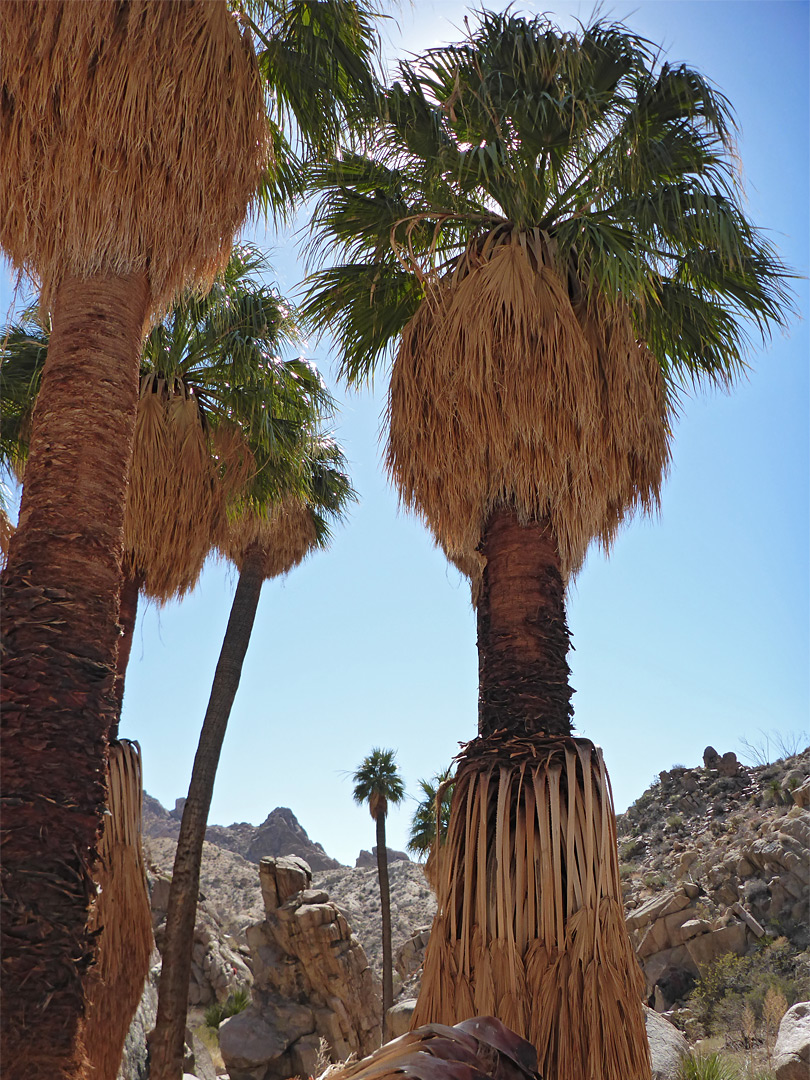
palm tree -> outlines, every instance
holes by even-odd
[[[445,845],[450,819],[451,800],[453,791],[452,771],[450,767],[429,779],[419,779],[422,796],[412,817],[407,848],[410,853],[425,861],[425,875],[432,888],[436,887],[439,856]]]
[[[284,46],[280,61],[261,70],[248,35],[222,0],[207,4],[39,0],[9,0],[0,21],[0,52],[16,61],[3,67],[0,91],[0,244],[15,266],[38,279],[53,319],[53,337],[32,432],[27,481],[4,576],[5,648],[2,772],[7,829],[3,923],[4,1060],[10,1078],[66,1075],[79,1069],[84,974],[92,964],[98,938],[89,928],[95,844],[105,805],[106,740],[117,708],[115,688],[123,513],[137,402],[139,357],[146,322],[186,286],[207,287],[224,263],[257,185],[264,205],[281,210],[294,193],[298,174],[278,157],[287,147],[278,124],[268,127],[265,76],[275,79],[276,100],[297,119],[303,145],[328,139],[372,80],[368,70],[370,23],[355,0],[334,0],[315,6],[294,1],[250,5],[259,22],[270,7]],[[323,86],[315,133],[286,82]],[[38,926],[36,948],[30,945],[30,926]]]
[[[25,490],[3,577],[5,646],[2,768],[5,814],[3,929],[3,1061],[8,1079],[77,1076],[82,1067],[81,1024],[85,1000],[85,976],[94,961],[97,938],[88,921],[96,889],[93,878],[97,837],[106,801],[107,736],[115,710],[114,687],[124,499],[137,403],[138,368],[145,322],[182,287],[208,283],[227,260],[233,233],[242,223],[267,157],[264,91],[252,46],[224,4],[62,3],[11,1],[0,19],[0,52],[16,61],[3,66],[0,108],[0,244],[15,266],[38,279],[53,319],[51,343],[32,429]]]
[[[393,1003],[393,975],[391,929],[390,894],[385,822],[389,803],[396,805],[401,802],[405,795],[404,785],[396,763],[394,750],[374,748],[369,756],[364,759],[352,777],[354,785],[353,796],[355,802],[361,805],[367,802],[370,813],[376,824],[376,852],[381,903],[382,927],[383,977],[382,1036],[384,1043],[387,1037],[387,1014]]]
[[[315,550],[326,547],[330,538],[329,518],[339,518],[355,495],[346,474],[342,451],[331,438],[311,436],[305,431],[300,444],[306,475],[306,494],[302,494],[288,470],[278,469],[270,473],[277,487],[287,486],[290,492],[268,506],[266,484],[263,492],[255,485],[219,542],[220,551],[239,569],[238,581],[194,761],[188,794],[183,811],[170,889],[156,1025],[150,1040],[150,1076],[155,1080],[174,1080],[181,1072],[195,921],[203,843],[221,748],[251,634],[263,581],[287,573]]]
[[[764,334],[786,322],[790,301],[785,270],[768,242],[744,215],[733,154],[731,106],[698,72],[661,62],[650,44],[620,25],[597,22],[574,33],[561,32],[546,19],[483,12],[467,40],[400,65],[400,79],[387,91],[377,137],[367,153],[349,153],[316,174],[315,250],[342,249],[344,261],[315,274],[304,312],[337,336],[346,381],[362,382],[396,345],[389,398],[387,464],[405,505],[421,515],[446,553],[471,579],[479,629],[479,733],[460,758],[438,891],[439,904],[414,1023],[454,1021],[474,1013],[493,1013],[537,1045],[543,1074],[634,1078],[649,1074],[638,969],[624,929],[610,789],[601,754],[588,740],[572,738],[565,590],[594,538],[607,550],[626,516],[657,507],[681,387],[731,384],[742,368],[749,324]]]

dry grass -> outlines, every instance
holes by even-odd
[[[594,536],[608,549],[623,518],[636,507],[654,510],[669,456],[667,405],[661,371],[646,347],[635,340],[629,313],[620,305],[610,308],[604,300],[571,304],[568,285],[557,270],[546,239],[536,230],[529,234],[499,233],[490,245],[464,254],[454,271],[428,290],[427,298],[404,331],[392,373],[389,406],[390,431],[386,463],[404,504],[424,517],[449,558],[475,581],[481,565],[477,549],[487,517],[497,506],[513,507],[524,521],[548,518],[557,535],[565,576],[577,571]]]
[[[3,0],[0,22],[0,55],[15,59],[3,66],[0,99],[0,243],[15,264],[41,280],[46,308],[53,290],[66,275],[147,273],[154,309],[166,306],[185,287],[206,288],[228,259],[233,234],[242,223],[269,150],[262,86],[251,42],[221,0],[207,2],[131,0],[125,5],[96,0],[62,4],[46,0]]]
[[[108,815],[99,843],[99,860],[95,877],[100,891],[91,916],[92,926],[100,931],[98,958],[87,984],[87,1008],[82,1034],[87,1057],[92,1064],[94,1080],[115,1080],[120,1063],[125,1037],[141,996],[154,943],[144,860],[141,844],[142,789],[140,749],[136,743],[123,741],[110,746],[108,770]]]
[[[537,1047],[541,1075],[578,1080],[645,1080],[650,1068],[642,1007],[643,981],[624,925],[612,798],[602,755],[588,740],[568,738],[537,740],[495,737],[470,743],[458,767],[449,828],[438,870],[438,912],[426,954],[422,987],[412,1024],[452,1023],[474,1015],[494,1015]]]

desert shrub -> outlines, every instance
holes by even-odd
[[[633,863],[621,863],[619,869],[620,879],[624,881],[628,880],[638,869],[637,865]]]
[[[205,1009],[204,1016],[206,1027],[217,1029],[222,1021],[245,1010],[251,1002],[251,996],[248,988],[242,987],[232,992],[223,1003],[216,1002],[210,1005]]]
[[[620,845],[619,850],[620,858],[622,862],[630,862],[635,858],[644,854],[645,848],[644,841],[637,839],[631,839]]]
[[[728,1058],[718,1053],[705,1054],[695,1053],[689,1053],[681,1059],[678,1075],[678,1080],[739,1080],[739,1071],[735,1063]]]
[[[752,1014],[755,1024],[772,1025],[774,1016],[784,999],[786,1008],[807,994],[808,987],[798,971],[795,952],[784,937],[761,945],[754,953],[744,956],[725,954],[706,967],[690,997],[690,1005],[699,1021],[712,1033],[735,1032],[744,1036],[751,1023],[745,1010]]]
[[[679,814],[674,814],[669,817],[666,822],[668,828],[673,829],[680,828],[683,824],[683,815]]]
[[[667,880],[665,876],[660,873],[650,872],[644,875],[643,882],[645,886],[655,891],[659,891],[665,887]]]

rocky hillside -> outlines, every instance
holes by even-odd
[[[810,829],[810,749],[774,764],[745,768],[732,753],[718,754],[709,746],[700,767],[677,766],[661,773],[655,783],[618,819],[620,865],[629,927],[648,983],[649,1004],[686,1024],[690,1016],[678,1016],[701,971],[716,958],[725,954],[750,955],[773,940],[784,941],[800,986],[810,965],[808,905]],[[379,894],[375,866],[342,867],[309,838],[290,810],[278,807],[260,827],[244,824],[209,828],[200,882],[209,922],[215,912],[230,948],[246,959],[245,928],[261,920],[263,911],[257,865],[262,856],[301,855],[313,867],[313,887],[325,890],[342,911],[378,974],[381,960]],[[418,985],[417,968],[436,906],[420,866],[398,855],[390,865],[394,955],[400,954],[400,991],[411,995]],[[180,808],[168,812],[148,798],[146,816],[147,848],[157,878],[166,879],[171,872]],[[199,978],[204,984],[206,968],[218,972],[225,964],[200,948]],[[221,986],[202,986],[195,995],[202,1004],[221,992]],[[211,953],[211,926],[200,934],[200,943]]]

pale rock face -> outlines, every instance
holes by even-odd
[[[792,1006],[782,1019],[774,1051],[774,1067],[777,1080],[806,1080],[810,1074],[810,1002],[801,1002]]]
[[[649,1043],[652,1069],[652,1080],[674,1080],[678,1077],[681,1060],[689,1049],[687,1041],[677,1028],[653,1010],[645,1007],[646,1029]]]
[[[341,911],[324,890],[311,888],[312,876],[308,863],[296,856],[261,859],[259,874],[265,909],[265,921],[247,928],[247,938],[253,960],[253,1000],[248,1009],[220,1025],[220,1049],[232,1080],[283,1080],[288,1077],[310,1075],[315,1068],[321,1039],[325,1039],[332,1058],[340,1061],[353,1053],[361,1057],[378,1048],[381,1037],[381,1005],[378,981]]]

